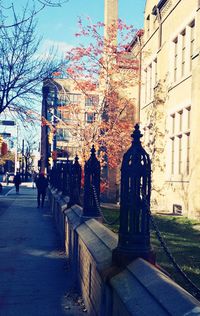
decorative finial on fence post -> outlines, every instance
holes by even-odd
[[[133,138],[132,145],[124,155],[122,163],[121,174],[120,212],[120,217],[119,238],[117,247],[113,251],[113,261],[119,265],[125,265],[134,259],[140,257],[151,262],[156,262],[151,247],[150,240],[149,217],[150,198],[151,190],[151,164],[149,156],[143,148],[139,139],[142,137],[138,124],[136,124],[132,136]]]
[[[93,144],[91,151],[91,155],[89,159],[85,164],[84,171],[84,199],[83,212],[82,216],[83,218],[94,217],[100,217],[99,207],[100,193],[100,163],[97,159],[95,154],[96,150]]]
[[[79,159],[77,155],[76,155],[74,164],[72,166],[72,180],[71,201],[71,205],[76,204],[80,204],[80,200],[81,184],[81,178],[82,170],[81,166],[78,161]]]
[[[134,128],[135,128],[132,134],[131,135],[132,139],[133,138],[134,145],[138,145],[141,144],[140,139],[143,135],[141,133],[139,128],[139,124],[136,124]]]
[[[78,155],[76,153],[75,159],[75,163],[78,164],[78,159],[79,161]]]
[[[95,155],[96,151],[94,145],[93,144],[90,152],[91,152],[91,157],[94,158],[97,156]]]

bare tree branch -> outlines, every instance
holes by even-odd
[[[58,1],[52,0],[37,0],[38,2],[45,6],[54,7],[59,7],[64,3],[69,2],[69,0],[56,0]]]
[[[4,4],[2,0],[0,2],[0,28],[11,28],[15,25],[19,25],[27,21],[37,15],[46,7],[51,7],[55,8],[56,7],[60,7],[65,3],[69,1],[70,0],[34,0],[32,1],[32,5],[30,6],[28,0],[23,11],[27,13],[27,15],[21,18],[22,19],[17,18],[14,24],[7,21],[10,15],[16,15],[16,17],[17,17],[15,8],[13,3],[7,6],[5,5]]]
[[[20,19],[23,23],[18,23],[19,18],[13,10],[13,27],[9,28],[0,28],[0,114],[7,108],[11,108],[18,112],[23,111],[25,107],[30,109],[33,105],[33,99],[37,96],[41,95],[41,88],[40,84],[44,78],[51,77],[51,73],[57,68],[54,61],[55,54],[52,50],[45,59],[39,56],[38,49],[41,39],[36,39],[36,26],[35,17],[32,16],[28,19],[24,19],[27,15],[27,9],[25,9]]]

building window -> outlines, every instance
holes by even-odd
[[[67,93],[65,94],[63,94],[59,101],[59,105],[62,106],[70,104],[79,104],[81,100],[81,94]]]
[[[174,172],[174,161],[175,155],[174,157],[175,153],[175,140],[173,136],[171,139],[171,173],[173,176]]]
[[[185,30],[181,33],[182,37],[182,60],[181,75],[184,76],[185,74],[185,65],[186,59],[185,61],[186,55],[186,30]]]
[[[157,57],[154,61],[154,83],[155,87],[157,83],[157,77],[158,79],[157,72]]]
[[[152,63],[151,62],[145,70],[144,68],[144,99],[145,103],[150,102],[151,102],[154,95],[153,95],[155,84],[156,86],[157,76],[157,59],[155,59]]]
[[[183,121],[182,123],[183,117],[183,111],[179,111],[181,112],[178,112],[179,116],[179,132],[182,132],[182,125]]]
[[[153,21],[153,30],[155,30],[157,26],[157,20],[158,22],[157,17],[158,16],[156,16]]]
[[[64,106],[69,103],[67,102],[63,99],[59,99],[58,102],[58,104],[56,105],[60,106]]]
[[[185,110],[187,110],[187,128],[189,131],[190,127],[191,115],[191,107],[189,107]]]
[[[189,175],[190,167],[190,133],[188,133],[186,134],[187,140],[187,153],[186,168],[186,174]]]
[[[67,93],[62,93],[64,94],[59,94],[59,98],[58,103],[59,106],[66,106],[72,103],[75,104],[79,104],[81,100],[81,94]]]
[[[71,94],[69,95],[70,103],[72,103],[79,104],[81,99],[81,95],[79,94]]]
[[[172,117],[172,133],[174,136],[175,130],[175,114],[174,114],[170,117]]]
[[[174,81],[178,80],[177,79],[177,71],[178,55],[178,36],[174,41]]]
[[[175,136],[174,138],[175,130],[175,114],[172,114],[171,116],[170,129],[171,133],[170,133],[171,135],[170,139],[171,145],[170,143],[171,151],[171,173],[173,176],[175,169],[175,141]]]
[[[185,108],[170,115],[170,130],[169,134],[170,146],[170,152],[171,150],[170,157],[171,157],[170,164],[170,171],[172,175],[178,174],[179,175],[188,176],[190,168],[190,131],[191,121],[190,123],[191,117],[191,105]]]
[[[181,174],[182,172],[182,135],[179,135],[178,138],[178,153],[179,151],[178,158],[178,174]]]
[[[180,77],[182,77],[186,75],[186,73],[187,69],[191,71],[192,69],[192,59],[194,54],[195,38],[195,20],[194,20],[189,24],[188,24],[186,28],[173,40],[174,50],[174,68],[173,73],[174,81],[178,81],[177,80],[179,76],[179,66],[180,68]],[[180,59],[180,66],[178,63]]]
[[[150,15],[148,15],[146,19],[146,27],[147,33],[147,37],[149,37],[150,33]]]
[[[90,95],[86,97],[85,100],[85,106],[98,106],[99,102],[99,97],[96,95]]]
[[[57,131],[56,136],[58,141],[64,141],[69,142],[70,140],[70,135],[68,130],[64,129],[57,129]]]
[[[192,69],[192,60],[194,52],[194,48],[195,36],[195,21],[193,21],[190,25],[190,72]]]
[[[85,113],[85,119],[87,123],[93,123],[95,120],[95,113]]]

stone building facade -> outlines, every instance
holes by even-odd
[[[144,35],[138,41],[133,41],[131,49],[133,53],[139,49],[138,57],[141,61],[141,69],[138,88],[139,92],[138,102],[139,112],[139,119],[143,128],[144,143],[152,158],[153,170],[152,210],[164,210],[170,213],[179,212],[191,218],[200,218],[200,147],[198,143],[198,136],[200,132],[200,110],[199,106],[200,88],[200,56],[199,52],[200,44],[200,0],[146,0],[144,15]]]

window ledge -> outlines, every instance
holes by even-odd
[[[183,176],[185,175],[171,175],[166,178],[166,182],[170,182],[185,183],[189,183],[189,175],[185,176],[187,175]]]
[[[183,77],[176,81],[172,83],[171,82],[171,86],[168,88],[168,92],[169,91],[173,89],[178,86],[178,85],[182,83],[188,79],[192,76],[191,72],[189,75]]]

